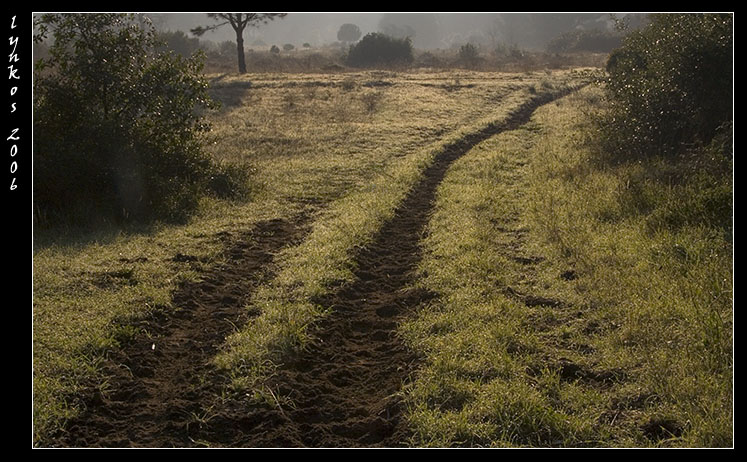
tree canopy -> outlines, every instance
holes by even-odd
[[[356,24],[346,23],[341,26],[337,34],[338,40],[344,42],[355,42],[360,38],[362,34],[360,29]]]

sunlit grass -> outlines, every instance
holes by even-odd
[[[108,350],[115,349],[134,334],[130,324],[154,310],[172,310],[170,295],[181,279],[197,279],[205,268],[220,261],[225,236],[234,236],[263,220],[278,218],[292,219],[305,209],[316,219],[307,241],[280,254],[278,278],[259,290],[254,299],[263,313],[247,332],[261,332],[256,339],[244,333],[231,340],[226,354],[238,383],[248,383],[244,368],[233,368],[255,360],[242,359],[245,347],[253,351],[246,358],[263,358],[270,352],[296,348],[310,322],[320,314],[310,298],[330,289],[330,284],[350,277],[352,251],[369,241],[405,194],[440,145],[501,116],[531,95],[528,88],[545,80],[561,85],[580,76],[571,72],[507,74],[466,72],[420,73],[368,72],[343,74],[271,74],[210,76],[214,93],[223,103],[222,109],[210,116],[213,128],[206,141],[209,152],[219,161],[244,166],[251,174],[250,198],[240,203],[205,199],[199,214],[183,226],[154,226],[146,230],[103,230],[82,232],[72,229],[59,229],[35,235],[33,341],[35,441],[42,441],[80,408],[80,390],[93,386],[106,387],[97,367]],[[190,263],[174,261],[176,254],[190,255]],[[257,348],[246,344],[257,341]]]
[[[422,147],[400,152],[395,145],[386,144],[375,151],[390,156],[386,164],[372,171],[359,186],[349,194],[332,202],[316,221],[312,233],[305,242],[280,256],[279,264],[282,269],[274,281],[257,292],[251,304],[262,314],[243,330],[228,339],[226,351],[217,358],[218,365],[231,371],[236,388],[246,389],[254,386],[280,361],[289,354],[303,347],[308,339],[309,328],[325,314],[322,307],[315,304],[314,299],[328,293],[334,286],[351,280],[356,249],[367,246],[384,223],[392,217],[396,208],[422,175],[423,170],[445,146],[467,135],[484,129],[487,125],[503,120],[532,94],[525,89],[514,89],[515,94],[481,117],[452,129],[437,141],[426,144]],[[397,122],[387,123],[386,131],[393,130]],[[409,127],[402,127],[400,132],[407,133]]]
[[[425,364],[407,393],[415,446],[651,446],[726,447],[733,445],[732,304],[732,253],[730,229],[721,228],[711,214],[689,212],[687,218],[663,222],[658,217],[673,213],[678,203],[698,203],[732,189],[728,177],[713,175],[707,181],[683,180],[676,186],[640,172],[682,171],[686,167],[655,161],[610,166],[598,160],[586,112],[599,110],[599,89],[586,90],[540,109],[524,128],[486,140],[454,165],[439,190],[437,208],[424,243],[426,256],[421,266],[422,284],[441,295],[401,329],[411,346],[425,355]],[[631,203],[631,197],[650,198],[645,204]]]

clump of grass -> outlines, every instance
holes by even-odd
[[[360,98],[363,103],[365,110],[369,113],[373,113],[377,111],[383,100],[383,93],[376,91],[370,91],[362,94]]]

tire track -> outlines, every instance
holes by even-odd
[[[64,431],[54,438],[52,446],[71,447],[187,447],[196,445],[192,436],[207,417],[228,380],[218,373],[211,362],[227,335],[254,315],[245,309],[245,303],[259,284],[271,276],[273,255],[284,247],[298,242],[309,230],[303,217],[297,221],[273,220],[258,223],[253,230],[238,236],[238,243],[227,232],[220,237],[227,241],[226,261],[203,274],[200,281],[181,284],[172,296],[175,311],[158,311],[136,325],[147,333],[138,335],[119,351],[111,352],[102,369],[109,383],[108,392],[94,391],[85,402],[85,409],[80,416],[68,422]],[[177,254],[173,261],[187,263],[196,259],[192,256]]]
[[[383,227],[376,240],[357,255],[354,281],[317,303],[332,310],[318,325],[314,335],[315,341],[296,357],[290,359],[265,385],[278,405],[258,407],[247,412],[246,407],[237,406],[234,413],[222,415],[201,431],[201,438],[226,446],[243,447],[406,447],[409,436],[398,393],[416,370],[419,358],[405,346],[396,333],[397,325],[420,305],[437,295],[413,288],[414,272],[421,257],[420,242],[433,208],[436,191],[451,164],[478,143],[498,133],[517,128],[528,121],[534,110],[541,105],[567,94],[570,90],[559,95],[537,97],[522,106],[503,122],[467,136],[445,147],[396,211],[394,218]]]
[[[416,370],[419,358],[396,336],[397,325],[417,307],[437,295],[413,288],[414,272],[421,257],[419,244],[432,211],[436,190],[453,162],[482,140],[525,123],[537,107],[569,92],[537,97],[523,105],[506,120],[445,146],[372,244],[358,253],[354,281],[317,302],[332,312],[315,326],[314,342],[298,356],[291,359],[265,384],[278,406],[259,406],[240,401],[220,402],[215,401],[229,381],[210,364],[226,336],[254,315],[246,312],[244,303],[259,284],[271,276],[272,256],[283,247],[298,242],[308,231],[305,218],[296,222],[274,220],[258,224],[255,229],[229,247],[227,263],[209,271],[200,282],[183,284],[173,295],[174,306],[182,308],[174,313],[158,312],[142,323],[150,334],[138,336],[120,352],[113,352],[105,367],[112,389],[107,394],[95,393],[86,402],[87,409],[54,438],[53,445],[69,447],[191,447],[198,446],[259,447],[403,447],[410,440],[398,393]],[[189,256],[176,255],[180,261],[189,261]]]

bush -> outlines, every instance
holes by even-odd
[[[417,59],[417,65],[421,67],[439,67],[444,66],[444,60],[440,58],[434,54],[430,52],[423,52]]]
[[[398,39],[379,33],[370,33],[365,36],[356,44],[351,46],[347,58],[347,63],[352,66],[359,67],[370,67],[382,65],[386,66],[408,64],[414,61],[412,44],[410,38]]]
[[[469,67],[475,66],[480,60],[479,53],[477,47],[471,43],[468,43],[460,47],[458,55],[458,58],[460,62]]]
[[[218,44],[218,52],[220,56],[224,56],[229,57],[235,59],[237,55],[237,46],[235,42],[229,40],[227,41],[223,41]]]
[[[606,83],[611,106],[610,116],[603,121],[602,130],[609,151],[629,155],[671,154],[679,152],[688,144],[708,144],[718,132],[720,127],[732,120],[733,78],[733,14],[659,14],[652,15],[649,25],[626,36],[621,47],[612,53],[607,64],[608,78]]]
[[[39,71],[34,83],[34,195],[37,225],[50,225],[59,223],[86,224],[103,221],[151,220],[183,220],[195,209],[200,195],[209,191],[209,181],[216,169],[211,160],[202,150],[200,135],[208,127],[202,122],[201,112],[214,106],[207,94],[207,84],[201,77],[202,57],[199,53],[187,58],[171,53],[156,52],[157,43],[153,29],[142,25],[135,15],[109,14],[51,14],[40,17],[37,39],[41,40],[52,31],[54,39],[49,58],[37,62]]]

